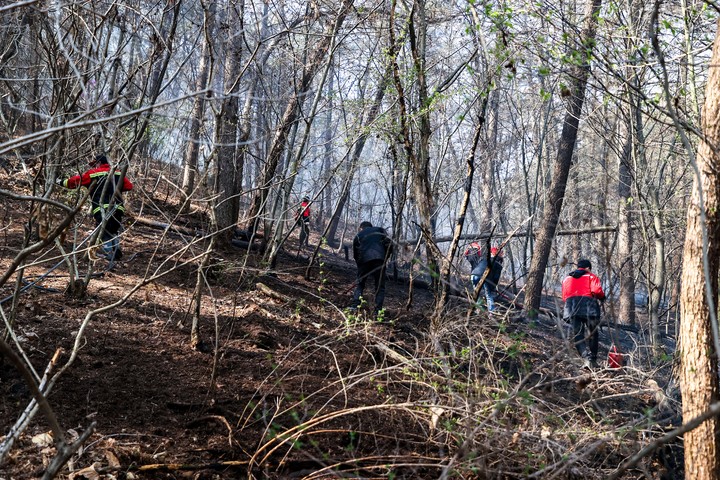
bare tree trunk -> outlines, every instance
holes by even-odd
[[[705,412],[720,399],[718,386],[717,329],[718,271],[720,264],[720,157],[718,150],[720,146],[720,68],[709,68],[701,126],[704,135],[697,154],[697,165],[687,217],[687,227],[684,247],[681,289],[681,323],[680,327],[682,406],[684,423]],[[720,423],[717,417],[711,417],[697,428],[684,434],[685,477],[695,480],[712,480],[720,478]],[[720,35],[716,35],[710,65],[718,65],[720,61]]]
[[[150,58],[151,70],[149,77],[148,86],[149,98],[154,100],[158,98],[166,71],[173,52],[173,45],[182,0],[166,0],[166,4],[162,16],[159,35],[153,39],[155,46],[151,60]],[[142,138],[139,150],[142,156],[147,156],[149,148],[149,137],[145,134]]]
[[[369,134],[369,127],[375,122],[380,110],[391,71],[389,65],[386,71],[378,85],[372,104],[360,129],[361,133],[355,144],[352,155],[348,163],[348,167],[345,175],[345,179],[332,217],[330,221],[330,225],[327,236],[328,243],[333,246],[338,246],[336,238],[339,221],[343,214],[344,208],[350,194],[352,182],[355,172],[357,164],[361,156]]]
[[[323,59],[327,54],[331,42],[353,5],[353,0],[343,0],[338,14],[328,34],[320,37],[316,46],[309,56],[308,63],[304,66],[300,81],[295,92],[288,103],[277,127],[267,157],[267,162],[263,170],[259,183],[257,192],[253,199],[249,215],[249,219],[247,227],[248,233],[252,236],[257,230],[261,212],[265,206],[278,163],[285,150],[286,142],[289,132],[298,115],[298,108],[301,97],[306,94],[316,73],[320,67]]]
[[[650,268],[650,256],[648,256],[648,270],[652,272],[652,277],[648,279],[649,298],[648,303],[649,322],[651,331],[651,340],[656,351],[661,348],[660,329],[660,308],[662,294],[665,288],[666,276],[666,258],[665,221],[660,199],[660,186],[664,176],[665,164],[663,164],[657,177],[658,185],[648,185],[647,203],[648,201],[652,215],[652,224],[648,232],[652,237],[654,249],[654,267]],[[648,166],[645,147],[646,142],[642,112],[635,98],[630,100],[634,124],[634,150],[638,163],[644,167]]]
[[[279,190],[277,203],[280,207],[276,218],[281,218],[287,210],[286,205],[288,205],[294,183],[301,166],[311,134],[311,128],[316,116],[317,109],[321,99],[325,81],[332,70],[333,52],[328,56],[326,66],[321,76],[309,114],[305,120],[305,130],[302,135],[301,141],[296,153],[293,157],[289,167],[289,172]],[[285,222],[284,219],[277,223],[273,233],[272,246],[268,260],[271,268],[275,268],[280,249],[285,239],[283,238]],[[336,39],[333,37],[330,50],[334,51]],[[321,194],[327,189],[327,185],[331,178],[327,178]],[[295,143],[293,138],[290,148]]]
[[[189,122],[188,141],[185,151],[183,162],[183,177],[182,188],[185,195],[190,197],[195,187],[196,176],[198,172],[198,163],[200,140],[199,136],[204,117],[205,107],[208,96],[204,92],[195,97]],[[215,2],[211,2],[205,10],[203,51],[201,57],[195,89],[199,92],[205,90],[209,84],[212,65],[212,40],[215,28]]]
[[[633,139],[632,130],[632,110],[625,123],[626,137],[622,153],[619,159],[618,192],[619,209],[618,214],[618,257],[619,261],[618,270],[620,288],[619,295],[619,306],[617,322],[624,325],[635,325],[635,270],[633,256],[633,239],[631,225],[631,211],[632,157]]]
[[[245,5],[243,0],[228,0],[220,37],[228,39],[225,46],[225,94],[216,119],[216,133],[217,155],[215,186],[215,211],[218,229],[221,233],[217,242],[223,246],[229,245],[232,238],[233,229],[229,228],[235,225],[239,216],[243,169],[243,156],[239,155],[238,138],[240,77],[241,71],[241,56],[244,39],[243,34],[234,32],[244,32],[243,15]]]
[[[333,127],[333,114],[334,104],[333,100],[334,92],[334,81],[335,71],[331,68],[329,74],[326,97],[328,98],[327,111],[325,115],[325,124],[323,128],[323,158],[322,169],[320,176],[328,182],[328,186],[323,191],[321,197],[320,208],[315,209],[315,225],[317,229],[322,229],[325,222],[325,218],[330,209],[332,191],[331,174],[331,168],[333,157],[333,147],[332,142],[334,130]]]
[[[481,179],[480,189],[483,202],[479,231],[483,233],[490,233],[493,226],[493,201],[495,186],[496,157],[494,152],[497,142],[498,112],[498,95],[493,91],[486,93],[490,97],[489,102],[483,101],[483,104],[488,104],[487,109],[490,113],[488,116],[490,120],[488,127],[489,132],[485,139],[485,153],[486,161],[482,162]]]
[[[466,175],[463,189],[464,193],[455,226],[453,238],[451,245],[442,265],[440,272],[441,283],[442,287],[432,320],[433,327],[433,331],[437,331],[441,325],[442,313],[450,292],[450,280],[452,268],[452,261],[455,255],[460,237],[463,230],[467,209],[469,204],[472,191],[472,186],[475,169],[475,156],[480,137],[484,126],[486,109],[488,104],[488,95],[485,95],[481,102],[480,110],[472,143],[466,159]]]
[[[419,126],[419,145],[416,153],[412,141],[409,117],[410,113],[397,59],[400,46],[397,42],[394,29],[396,4],[393,0],[390,13],[390,46],[394,84],[397,92],[398,100],[400,129],[399,137],[412,167],[414,201],[419,215],[419,227],[425,239],[427,261],[426,265],[435,288],[439,279],[437,262],[441,255],[439,250],[433,242],[435,216],[435,203],[429,176],[429,141],[431,132],[429,120],[430,112],[425,71],[426,23],[424,1],[417,2],[413,9],[418,8],[417,17],[413,16],[409,24],[408,32],[417,80],[418,96],[418,110],[417,119]],[[414,18],[418,18],[417,32],[414,26]]]
[[[206,275],[211,254],[214,250],[215,236],[212,236],[208,247],[198,267],[196,274],[196,282],[194,291],[192,296],[193,306],[193,313],[191,325],[190,340],[190,347],[196,350],[203,350],[204,348],[201,336],[200,322],[202,309],[203,287],[207,281]]]
[[[597,23],[602,0],[588,0],[586,7],[586,18],[580,41],[576,48],[582,61],[572,69],[572,82],[569,101],[554,167],[547,205],[541,224],[541,228],[532,257],[525,295],[525,314],[530,318],[536,318],[539,311],[544,275],[561,212],[566,189],[566,185],[576,141],[580,115],[584,101],[586,85],[590,72],[589,58],[593,50]]]

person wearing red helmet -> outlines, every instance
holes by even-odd
[[[103,251],[106,257],[112,264],[122,257],[122,251],[120,247],[118,235],[122,225],[122,220],[125,210],[120,192],[131,191],[134,185],[127,177],[123,177],[120,170],[114,170],[112,181],[108,182],[111,168],[105,155],[100,153],[88,162],[90,168],[83,173],[58,182],[61,186],[70,189],[85,187],[89,188],[91,200],[91,212],[96,222],[96,226],[100,226],[105,216],[108,217],[103,230],[100,235]]]
[[[598,330],[601,311],[599,302],[604,301],[606,297],[598,277],[590,271],[592,266],[589,260],[584,259],[577,262],[577,269],[571,272],[564,280],[562,284],[562,299],[565,303],[563,314],[563,319],[572,324],[575,344],[577,350],[583,360],[583,368],[597,368],[599,336]]]
[[[309,245],[310,221],[310,197],[304,196],[300,205],[295,214],[295,218],[296,224],[300,226],[299,241],[300,247],[307,246]]]
[[[496,311],[497,286],[500,279],[503,264],[503,260],[497,248],[492,247],[489,262],[490,270],[482,286],[482,290],[485,297],[488,310],[490,312]],[[488,260],[486,256],[482,254],[482,247],[476,242],[472,242],[464,254],[471,266],[471,281],[474,290],[488,267]]]

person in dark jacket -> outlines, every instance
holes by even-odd
[[[305,196],[295,214],[295,222],[300,226],[299,241],[300,247],[309,246],[310,220],[310,201],[309,197]]]
[[[386,231],[380,227],[374,227],[369,221],[365,221],[360,224],[358,233],[353,239],[353,254],[357,267],[357,283],[350,309],[357,309],[360,305],[366,282],[369,277],[373,279],[375,287],[375,300],[374,314],[377,315],[383,307],[385,292],[385,265],[392,251],[392,242]]]
[[[598,331],[601,310],[599,302],[604,301],[606,297],[598,277],[591,272],[591,263],[588,259],[578,261],[578,268],[570,273],[564,280],[562,284],[562,298],[564,303],[563,319],[572,324],[575,344],[577,351],[583,359],[583,367],[588,368],[596,368],[598,351],[599,336]]]
[[[488,311],[492,312],[496,311],[497,286],[499,282],[503,265],[503,258],[499,253],[497,248],[493,247],[491,250],[491,256],[489,260],[490,270],[482,286],[482,291],[486,299]],[[487,256],[482,254],[482,247],[476,242],[472,242],[469,247],[465,252],[465,256],[471,266],[471,281],[474,290],[482,278],[488,266],[488,260]]]
[[[105,155],[99,154],[89,161],[89,169],[80,175],[76,175],[64,180],[60,179],[58,183],[65,188],[72,189],[83,187],[89,188],[91,201],[91,212],[96,222],[96,226],[100,226],[103,222],[104,216],[108,217],[103,230],[100,235],[104,255],[111,263],[120,259],[123,255],[120,245],[118,235],[122,225],[122,220],[125,210],[120,192],[132,190],[134,184],[126,177],[122,176],[121,171],[116,169],[111,179],[110,174],[111,168]]]

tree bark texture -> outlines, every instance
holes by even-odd
[[[681,288],[681,319],[680,330],[682,405],[684,423],[705,412],[713,402],[718,401],[718,359],[713,335],[711,309],[717,310],[719,253],[718,242],[720,179],[720,156],[718,152],[720,145],[720,51],[720,36],[716,36],[711,57],[701,127],[704,136],[697,152],[697,166],[700,174],[694,180],[690,204],[688,208],[686,237],[684,246]],[[712,417],[684,436],[685,478],[696,480],[708,480],[720,478],[719,444],[720,424],[717,417]],[[710,268],[706,272],[705,260]]]
[[[239,154],[240,149],[238,145],[239,99],[242,47],[245,41],[242,33],[244,29],[243,20],[244,0],[228,0],[225,18],[232,21],[223,22],[222,35],[227,39],[225,53],[225,94],[216,124],[217,162],[216,167],[215,192],[217,196],[215,209],[218,230],[228,232],[220,236],[220,242],[224,245],[229,245],[232,237],[231,227],[235,225],[238,220],[242,182],[244,156]]]
[[[203,120],[207,96],[204,92],[195,97],[191,115],[189,119],[188,138],[183,160],[183,177],[182,188],[185,195],[189,197],[193,191],[198,170],[198,162],[200,141],[199,136]],[[203,43],[203,49],[196,82],[196,91],[204,91],[208,86],[212,61],[211,56],[211,40],[214,30],[215,14],[215,4],[211,3],[205,14],[205,33]]]
[[[618,256],[620,263],[618,272],[620,281],[618,323],[625,325],[635,325],[635,269],[632,255],[633,245],[631,206],[632,162],[632,148],[633,132],[632,112],[635,108],[633,103],[625,121],[625,142],[622,153],[619,159],[618,188],[619,205],[618,218]]]
[[[556,158],[554,163],[552,179],[547,200],[547,207],[545,211],[531,262],[525,294],[525,314],[530,318],[537,318],[543,284],[544,275],[561,212],[578,131],[579,121],[584,101],[586,86],[590,71],[590,59],[593,49],[598,18],[602,0],[587,0],[585,24],[579,44],[576,49],[576,61],[580,62],[572,69],[571,75],[572,79],[570,91],[569,103],[564,122]]]

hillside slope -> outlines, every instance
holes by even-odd
[[[206,246],[201,237],[165,231],[129,219],[124,240],[125,259],[109,272],[99,260],[84,296],[64,295],[69,283],[68,267],[54,246],[43,249],[24,270],[24,279],[39,282],[19,295],[13,312],[13,281],[2,286],[3,306],[18,342],[40,376],[51,362],[53,376],[71,361],[52,389],[48,399],[70,441],[94,423],[94,432],[62,471],[61,478],[341,478],[607,478],[626,459],[664,433],[676,418],[676,404],[663,393],[669,377],[666,366],[649,372],[640,337],[603,331],[601,353],[614,338],[632,355],[622,370],[583,371],[563,337],[566,327],[547,317],[530,324],[511,308],[502,318],[479,311],[467,316],[467,301],[454,297],[438,332],[430,335],[431,294],[414,287],[410,309],[405,308],[410,291],[404,282],[389,282],[385,314],[381,321],[345,312],[354,280],[354,263],[325,248],[309,279],[304,278],[310,250],[299,251],[293,234],[274,272],[267,271],[256,257],[240,249],[214,251],[203,284],[199,348],[191,347],[190,334],[197,269]],[[18,440],[0,471],[0,478],[35,478],[55,453],[47,422],[38,414]],[[0,366],[0,432],[6,434],[31,399],[30,391],[15,367],[5,359]],[[2,209],[4,231],[0,261],[5,272],[22,244],[29,208],[22,200],[7,200]],[[156,192],[135,203],[134,215],[203,231],[203,214],[177,215],[177,207]],[[658,450],[618,478],[681,478],[678,445],[672,444]],[[92,229],[92,221],[85,212],[69,239],[82,239]],[[77,256],[81,274],[88,271],[87,259]]]

